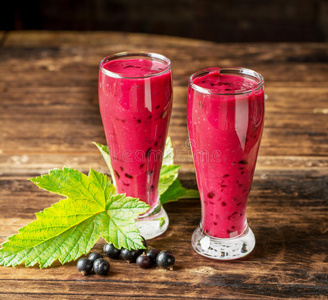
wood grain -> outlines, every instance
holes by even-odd
[[[91,33],[61,32],[0,32],[0,173],[0,242],[34,219],[34,213],[49,206],[61,198],[38,189],[25,179],[45,173],[51,168],[69,166],[87,173],[90,167],[108,173],[106,166],[92,141],[105,143],[104,135],[98,107],[97,92],[98,63],[103,56],[123,50],[146,50],[159,52],[172,58],[174,74],[174,108],[169,132],[173,142],[176,163],[181,164],[180,178],[185,187],[196,188],[193,163],[187,140],[186,113],[187,81],[190,74],[204,67],[218,65],[238,65],[252,68],[262,73],[265,78],[267,100],[265,126],[258,163],[248,207],[248,219],[257,239],[257,247],[247,259],[225,263],[209,260],[198,255],[191,249],[190,238],[201,217],[199,200],[185,200],[165,205],[171,221],[169,229],[163,236],[149,242],[154,247],[172,250],[176,257],[176,269],[172,273],[156,269],[144,270],[119,260],[111,262],[112,271],[108,277],[91,276],[80,277],[73,262],[63,266],[58,263],[52,268],[45,269],[17,267],[13,268],[0,267],[0,299],[87,299],[95,296],[100,299],[110,296],[120,299],[270,299],[276,298],[323,299],[328,298],[328,225],[327,221],[328,205],[328,44],[223,44],[163,36],[99,32]],[[100,250],[104,242],[100,240],[93,249]]]

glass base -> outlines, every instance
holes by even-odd
[[[141,236],[143,236],[146,240],[154,238],[161,235],[162,234],[167,230],[169,223],[169,219],[167,214],[161,204],[158,205],[149,215],[145,214],[139,217],[136,221],[136,225],[140,232]]]
[[[218,238],[212,237],[204,233],[200,226],[194,231],[191,242],[194,249],[197,253],[201,255],[212,259],[223,260],[232,260],[237,259],[243,257],[247,255],[254,249],[255,245],[255,237],[251,229],[247,226],[245,230],[241,235],[231,238]]]

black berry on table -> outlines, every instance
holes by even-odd
[[[120,255],[121,251],[121,250],[116,248],[113,244],[106,243],[103,248],[103,251],[106,256],[113,259],[118,259]]]
[[[109,271],[110,267],[110,265],[108,261],[103,258],[99,258],[94,261],[93,266],[94,272],[99,275],[107,275]]]
[[[159,253],[159,251],[157,249],[153,248],[148,250],[147,250],[146,254],[150,259],[152,263],[152,264],[156,263],[156,259]]]
[[[89,255],[88,259],[93,263],[96,259],[101,258],[103,258],[102,254],[101,254],[97,252],[93,252]]]
[[[143,252],[140,250],[130,250],[123,248],[122,247],[121,253],[121,257],[125,260],[130,263],[132,263],[136,262],[137,257]]]
[[[92,270],[93,264],[90,260],[86,258],[81,258],[83,259],[79,259],[77,263],[77,268],[80,273],[85,276],[89,274],[90,274],[91,270]]]
[[[145,269],[150,267],[151,265],[151,260],[147,255],[143,254],[139,256],[138,255],[136,262],[136,264],[140,267]]]
[[[173,269],[173,266],[175,262],[175,258],[172,253],[171,253],[168,251],[161,251],[158,255],[156,259],[156,262],[157,266],[166,269]]]

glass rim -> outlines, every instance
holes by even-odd
[[[222,95],[226,96],[233,95],[241,95],[250,93],[258,90],[263,87],[264,83],[264,77],[259,73],[250,69],[241,67],[209,67],[196,72],[192,74],[189,78],[188,83],[190,87],[194,90],[205,94],[214,95]],[[232,92],[216,92],[210,89],[202,87],[198,85],[193,82],[196,77],[200,75],[207,75],[212,71],[218,71],[221,73],[222,71],[231,72],[226,75],[245,75],[257,79],[258,81],[253,87],[245,90],[236,90]]]
[[[152,52],[140,51],[124,51],[107,56],[102,59],[99,64],[99,68],[104,75],[115,78],[128,79],[139,79],[155,77],[165,73],[169,71],[172,67],[171,60],[165,56],[157,53]],[[157,59],[167,64],[165,68],[165,69],[162,70],[155,73],[143,76],[124,76],[118,73],[110,71],[104,68],[104,63],[113,60],[121,58],[130,57],[136,57],[134,56],[144,57],[148,57]]]

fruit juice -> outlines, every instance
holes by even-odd
[[[225,74],[218,68],[212,68],[208,71],[194,78],[188,92],[188,126],[195,166],[197,181],[201,199],[202,214],[201,227],[204,232],[212,237],[223,238],[235,237],[243,233],[247,225],[246,212],[246,206],[255,168],[263,128],[264,108],[264,92],[263,85],[258,86],[258,81],[249,77]]]
[[[129,196],[138,198],[148,204],[153,208],[158,204],[158,183],[164,149],[172,107],[172,91],[171,68],[160,61],[143,58],[125,58],[113,60],[104,61],[99,71],[99,102],[102,119],[113,168],[115,185],[118,193],[125,193]]]

